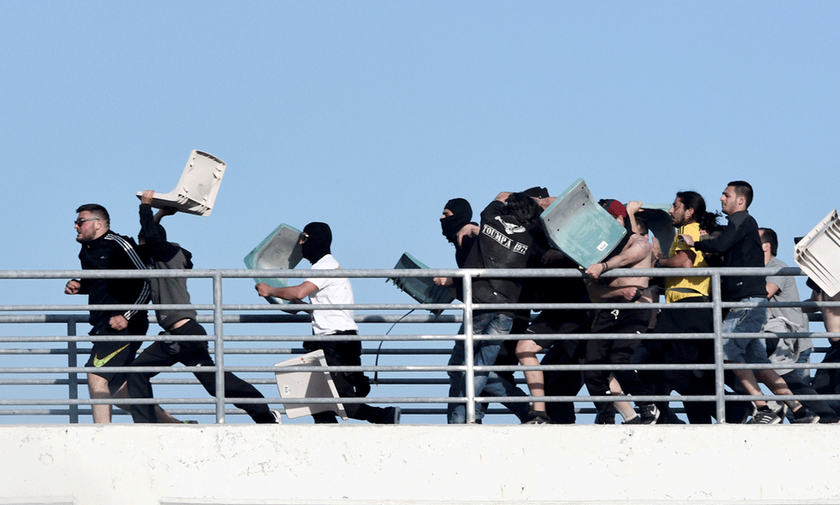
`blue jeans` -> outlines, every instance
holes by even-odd
[[[731,308],[723,322],[722,329],[723,333],[761,333],[767,319],[767,308],[761,305],[753,308]],[[757,364],[770,362],[767,356],[767,349],[764,339],[729,338],[724,340],[723,348],[726,359],[732,362]],[[766,298],[760,297],[751,297],[739,301],[746,302],[767,302]]]
[[[810,363],[810,356],[813,350],[814,349],[806,349],[800,353],[797,363],[799,364]],[[806,382],[806,383],[810,385],[811,379],[809,370],[803,369],[798,369],[794,371]]]
[[[477,314],[473,319],[473,335],[504,335],[509,333],[513,322],[512,316],[506,314],[489,312]],[[488,393],[494,396],[517,396],[513,394],[507,394],[506,387],[495,373],[483,371],[475,373],[474,383],[476,396],[481,395],[485,388],[489,388]],[[495,363],[502,344],[502,340],[482,340],[474,344],[474,366],[491,366]],[[466,374],[462,372],[450,372],[450,397],[466,397]],[[448,424],[462,424],[466,422],[466,404],[448,404]],[[457,341],[454,348],[448,364],[452,366],[460,366],[465,365],[465,350],[463,341]],[[476,419],[481,419],[484,413],[476,412]]]

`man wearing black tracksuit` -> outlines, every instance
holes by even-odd
[[[76,241],[82,245],[79,255],[82,270],[122,270],[145,269],[144,265],[134,249],[135,245],[132,239],[110,231],[110,218],[106,208],[97,204],[84,204],[77,209],[78,216],[73,226],[77,234]],[[130,365],[141,342],[133,339],[117,341],[94,341],[89,361],[85,366],[98,368],[97,372],[88,374],[88,386],[92,400],[118,396],[119,389],[125,381],[125,374],[104,369]],[[96,305],[142,305],[148,303],[149,297],[148,287],[144,279],[104,279],[84,278],[80,280],[73,279],[67,282],[64,290],[65,294],[88,294],[88,303]],[[145,335],[148,328],[147,312],[143,310],[116,310],[100,309],[90,311],[91,335]],[[111,404],[96,404],[91,406],[94,423],[111,423]]]

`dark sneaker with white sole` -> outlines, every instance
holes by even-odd
[[[660,416],[660,411],[655,404],[647,404],[640,407],[641,424],[656,424]]]

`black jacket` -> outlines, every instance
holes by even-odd
[[[472,248],[463,266],[465,268],[526,268],[533,255],[538,254],[534,245],[534,237],[535,227],[514,221],[513,216],[501,214],[505,203],[493,201],[481,212],[481,224],[478,239]],[[493,279],[482,277],[473,280],[473,302],[478,303],[517,303],[523,286],[517,278],[501,278]],[[512,313],[512,310],[499,312]]]
[[[764,255],[756,220],[746,211],[741,211],[727,216],[728,224],[722,235],[714,239],[704,240],[695,242],[694,248],[699,251],[722,254],[724,258],[724,267],[738,268],[743,267],[764,267]],[[721,278],[722,299],[732,301],[752,297],[767,297],[766,281],[764,276],[725,276]]]
[[[176,243],[167,241],[165,228],[154,220],[151,205],[141,204],[139,210],[141,229],[145,244],[139,248],[140,255],[150,269],[190,269],[194,266],[191,261],[191,253]],[[149,279],[149,285],[151,289],[151,296],[153,304],[190,304],[190,296],[188,291],[186,278],[162,277]],[[163,310],[155,309],[155,314],[159,325],[167,331],[177,322],[183,319],[196,319],[198,313],[193,309]]]
[[[136,245],[133,239],[109,231],[103,236],[82,245],[79,255],[82,270],[121,270],[146,269],[136,250]],[[149,287],[144,279],[83,279],[81,281],[80,293],[89,295],[89,304],[146,304],[149,300]],[[129,310],[91,310],[90,315],[90,324],[94,326],[94,331],[103,325],[107,325],[111,317],[121,314],[131,322],[133,318],[146,319],[148,316],[146,311]]]

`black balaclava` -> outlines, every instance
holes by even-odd
[[[458,231],[470,222],[472,218],[472,210],[468,201],[462,198],[456,198],[448,201],[444,208],[450,210],[453,214],[452,216],[442,217],[440,221],[443,235],[447,238],[449,242],[456,244],[456,239]]]
[[[319,260],[324,256],[330,253],[330,248],[332,237],[330,227],[325,223],[317,222],[313,222],[306,225],[303,230],[309,237],[301,246],[302,256],[313,264]]]

